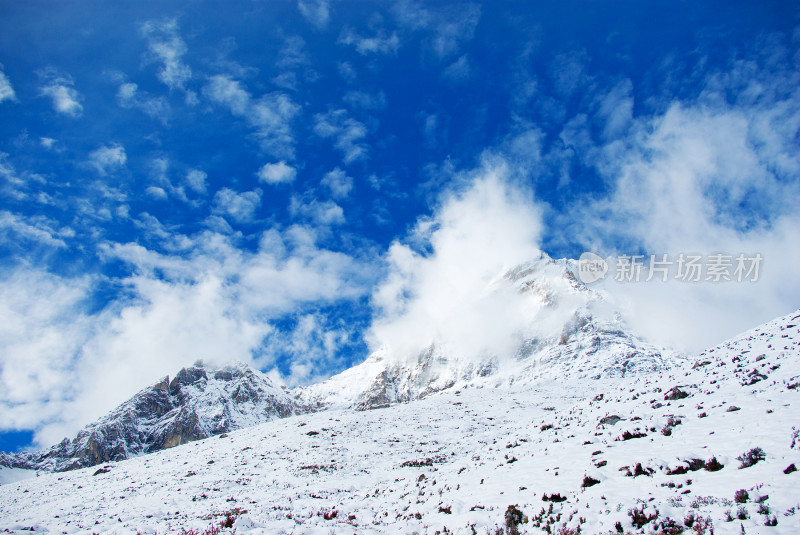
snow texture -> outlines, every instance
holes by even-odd
[[[640,351],[634,369],[604,361],[605,341],[628,339],[606,328],[590,327],[584,336],[601,338],[595,357],[559,345],[534,353],[541,367],[521,358],[518,381],[511,381],[510,369],[499,364],[497,384],[479,381],[480,373],[456,373],[457,385],[419,394],[409,387],[409,402],[358,412],[347,400],[364,399],[326,386],[328,410],[292,416],[122,461],[60,473],[37,473],[37,477],[0,486],[0,529],[8,532],[153,534],[199,532],[225,524],[223,531],[241,534],[418,533],[577,533],[670,533],[705,533],[728,534],[794,534],[800,532],[800,473],[789,468],[800,465],[800,411],[800,310],[748,332],[688,360],[668,360]],[[360,381],[388,369],[377,356],[353,373]],[[580,338],[588,322],[567,336]]]

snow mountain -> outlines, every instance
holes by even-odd
[[[800,311],[795,311],[656,373],[608,373],[600,377],[569,374],[558,381],[516,382],[497,388],[478,385],[444,389],[419,399],[368,412],[344,408],[295,415],[131,459],[58,474],[43,473],[36,477],[0,486],[0,531],[11,533],[114,533],[120,535],[178,533],[299,534],[469,534],[480,533],[577,534],[794,535],[800,532],[800,409]]]
[[[510,310],[509,316],[517,327],[503,336],[502,344],[478,348],[478,352],[447,338],[418,341],[419,351],[405,352],[384,345],[361,363],[323,382],[291,391],[276,387],[265,375],[240,363],[217,369],[199,362],[180,371],[170,382],[168,377],[143,390],[104,417],[82,429],[77,436],[38,453],[0,454],[0,466],[19,469],[65,471],[133,457],[296,414],[339,408],[369,410],[422,399],[439,392],[470,387],[506,387],[576,379],[584,380],[627,376],[665,370],[679,362],[680,356],[648,344],[630,332],[621,316],[613,311],[604,295],[583,285],[575,276],[577,266],[573,260],[554,260],[542,252],[540,257],[501,274],[481,289],[486,299]]]
[[[446,340],[427,340],[419,351],[403,354],[388,346],[381,347],[361,363],[323,382],[296,390],[302,404],[312,410],[349,407],[359,410],[379,408],[423,398],[440,391],[474,386],[499,387],[515,384],[532,384],[572,378],[596,379],[659,371],[674,365],[682,358],[674,352],[648,344],[631,332],[620,315],[611,309],[605,296],[581,283],[576,277],[577,264],[569,259],[555,260],[542,252],[540,258],[515,267],[491,283],[485,292],[492,297],[499,295],[517,310],[520,327],[502,342],[503,352],[488,350],[465,354]]]
[[[63,471],[92,466],[102,463],[127,459],[134,456],[180,445],[196,440],[292,415],[297,411],[294,399],[289,393],[273,384],[268,377],[242,363],[216,368],[199,361],[192,366],[181,369],[171,381],[168,376],[138,393],[105,416],[81,430],[73,440],[66,439],[49,449],[34,453],[0,454],[0,467],[34,470]]]

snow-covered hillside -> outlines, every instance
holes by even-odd
[[[505,352],[475,351],[470,347],[453,347],[452,341],[434,339],[420,341],[424,349],[408,354],[391,347],[381,347],[363,362],[324,382],[298,389],[297,394],[305,406],[314,409],[351,407],[361,410],[375,408],[422,398],[443,390],[468,387],[536,384],[546,381],[573,379],[594,379],[652,372],[672,366],[680,357],[670,351],[657,348],[643,341],[630,331],[619,314],[614,312],[604,296],[581,283],[575,276],[576,264],[567,259],[554,260],[542,252],[540,258],[520,265],[499,277],[482,290],[487,299],[500,299],[504,308],[512,308],[510,316],[519,328],[504,341]]]
[[[126,458],[166,448],[293,414],[296,408],[292,395],[273,385],[266,376],[242,363],[216,368],[198,362],[193,366],[181,369],[171,382],[167,376],[154,385],[141,391],[107,415],[87,426],[72,440],[67,439],[49,449],[34,453],[11,455],[0,453],[0,468],[7,468],[63,471]],[[6,470],[5,478],[21,477],[21,473]]]
[[[800,311],[761,326],[669,370],[655,373],[609,374],[597,379],[569,375],[536,384],[452,388],[411,402],[368,411],[337,409],[290,417],[129,460],[64,473],[50,474],[0,487],[0,529],[10,532],[97,533],[173,533],[229,525],[239,533],[495,533],[496,527],[526,533],[681,533],[723,534],[800,533],[800,472],[792,470],[800,464]]]

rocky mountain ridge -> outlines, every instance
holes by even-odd
[[[171,381],[168,376],[138,393],[105,416],[81,430],[73,440],[66,439],[50,448],[39,452],[11,454],[0,453],[0,466],[51,471],[65,471],[123,459],[163,449],[290,415],[296,413],[296,404],[289,393],[275,386],[266,376],[242,363],[216,368],[199,361],[192,366],[180,370]]]

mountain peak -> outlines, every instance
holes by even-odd
[[[0,456],[0,464],[7,467],[61,471],[124,459],[290,415],[296,412],[295,401],[290,395],[274,385],[266,376],[239,361],[216,368],[199,360],[194,365],[183,368],[171,380],[166,376],[153,385],[142,390],[102,418],[88,425],[72,439],[67,439],[49,449],[33,453]]]

